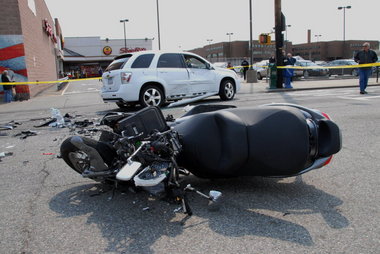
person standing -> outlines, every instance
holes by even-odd
[[[241,65],[243,69],[243,77],[245,81],[246,79],[246,73],[249,67],[249,64],[247,60],[246,59],[245,57],[241,63]]]
[[[294,75],[294,69],[290,68],[286,68],[283,70],[284,84],[284,88],[293,88],[291,83],[293,75]],[[286,57],[284,59],[284,65],[287,66],[292,66],[296,63],[296,59],[292,57],[292,54],[290,53],[288,53]]]
[[[375,63],[378,59],[378,57],[376,53],[372,50],[370,50],[370,44],[366,41],[363,45],[363,50],[357,52],[354,58],[354,59],[358,64],[362,64]],[[359,80],[360,94],[368,94],[365,90],[368,84],[368,80],[372,72],[372,67],[363,67],[359,68]]]
[[[9,84],[7,85],[3,85],[4,95],[4,102],[8,103],[12,102],[13,96],[13,92],[12,90],[13,86]],[[1,82],[11,82],[9,75],[7,70],[4,70],[1,77]]]
[[[231,63],[232,62],[228,62],[227,67],[227,69],[232,70],[235,72],[236,72],[236,71]]]

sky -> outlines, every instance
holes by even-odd
[[[160,38],[161,50],[188,50],[208,45],[210,39],[213,43],[229,41],[228,33],[232,33],[231,41],[240,40],[248,41],[250,37],[249,8],[249,0],[158,0],[159,8]],[[53,19],[58,17],[64,37],[99,36],[103,39],[124,39],[124,29],[120,19],[127,19],[126,28],[127,39],[153,38],[153,49],[158,49],[157,0],[45,0]],[[345,21],[346,40],[380,40],[380,31],[378,18],[380,17],[380,0],[282,0],[282,11],[286,18],[286,24],[290,26],[284,36],[294,44],[307,43],[307,30],[311,29],[312,41],[320,41],[343,40],[343,10],[338,10],[338,6],[351,6],[351,9],[346,9]],[[252,28],[253,40],[257,39],[259,34],[271,32],[274,26],[274,0],[252,0]]]

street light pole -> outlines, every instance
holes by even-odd
[[[125,23],[129,21],[128,19],[123,19],[125,20],[120,20],[121,24],[122,22],[124,26],[124,45],[125,51],[126,51],[127,51],[126,36],[126,27]],[[126,53],[127,53],[127,52],[124,52]]]
[[[232,31],[231,33],[227,33],[225,34],[229,36],[229,42],[231,42],[231,35],[233,35]]]
[[[288,39],[288,27],[291,27],[291,25],[286,25],[285,28],[285,45],[284,46],[287,52],[288,49],[287,48],[288,41],[287,37]]]
[[[351,9],[351,6],[340,6],[339,5],[338,10],[342,10],[343,8],[343,58],[345,57],[345,53],[344,55],[345,51],[345,10],[347,9]]]
[[[287,34],[288,34],[287,30],[288,32],[288,27],[291,27],[291,25],[286,25],[285,30],[286,28],[285,33],[286,31],[285,36],[285,40],[287,43],[288,39],[287,40],[288,36]]]
[[[159,15],[159,5],[158,0],[156,0],[157,10],[157,17],[158,33],[158,46],[159,50],[161,50],[160,37],[160,30]]]
[[[225,34],[229,36],[229,55],[231,59],[231,36],[233,35],[232,31],[231,33],[227,33]]]
[[[339,5],[338,10],[342,10],[343,8],[343,41],[345,41],[345,10],[347,9],[351,9],[351,6],[340,6]]]
[[[319,34],[320,35],[315,35],[316,39],[317,37],[317,42],[319,42],[319,37],[323,36]]]

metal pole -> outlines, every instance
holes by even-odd
[[[276,63],[277,67],[279,66],[283,66],[283,53],[282,55],[283,46],[281,26],[282,26],[281,21],[281,0],[275,0],[275,32],[276,52]],[[277,69],[277,80],[276,87],[278,88],[282,88],[283,78],[283,70],[278,68]]]
[[[124,28],[124,42],[125,50],[127,50],[126,37],[126,25],[125,24],[126,22],[125,21],[123,22]]]
[[[124,29],[124,43],[125,53],[128,53],[126,52],[127,50],[126,35],[126,24],[124,24],[130,20],[126,19],[123,19],[125,20],[120,20],[121,23],[123,23]]]
[[[253,65],[253,61],[252,40],[253,40],[252,37],[252,0],[249,0],[249,7],[250,23],[250,39],[249,44],[250,60],[250,68],[251,70]]]
[[[159,5],[158,0],[156,0],[157,10],[157,17],[158,33],[158,46],[159,50],[161,50],[160,37],[160,30],[159,15]]]
[[[343,40],[345,43],[345,11],[346,7],[343,7]]]

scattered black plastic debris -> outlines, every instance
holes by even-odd
[[[165,119],[166,121],[170,122],[174,122],[175,120],[173,115],[169,114],[168,114]]]
[[[19,125],[21,125],[21,123],[17,122],[12,120],[11,122],[5,124],[1,124],[0,126],[0,130],[12,130],[18,126]]]
[[[33,126],[37,128],[42,127],[49,126],[49,124],[56,122],[56,118],[52,118],[54,119],[51,119],[42,123],[39,125],[38,125]]]
[[[13,155],[13,152],[0,152],[0,158]]]
[[[12,156],[13,154],[13,152],[0,152],[0,163],[2,160],[1,159],[8,156]]]
[[[38,134],[36,133],[38,132],[29,130],[27,131],[21,131],[21,132],[14,135],[14,137],[20,137],[20,139],[26,139],[26,138],[31,136],[35,136]]]
[[[1,127],[0,125],[0,130],[12,130],[13,128],[13,126],[7,125],[2,125]]]
[[[93,125],[93,122],[92,122],[87,119],[82,120],[84,121],[76,121],[74,122],[74,126],[82,128],[89,127],[87,126]]]

